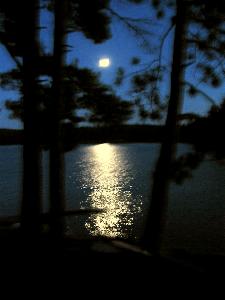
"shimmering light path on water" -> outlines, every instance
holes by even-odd
[[[142,235],[151,196],[152,176],[156,160],[159,154],[160,144],[82,144],[65,154],[66,168],[65,172],[66,194],[66,209],[101,208],[105,211],[99,214],[89,214],[68,217],[66,233],[81,238],[88,238],[101,235],[111,237],[127,238],[137,241]],[[182,185],[171,184],[169,194],[167,221],[163,244],[163,249],[184,249],[195,252],[204,253],[225,253],[225,184],[225,172],[224,165],[220,162],[205,160],[192,174],[192,178],[187,179]],[[20,213],[22,194],[22,146],[0,146],[0,172],[1,176],[0,185],[0,216],[12,216]],[[43,164],[44,173],[43,180],[43,201],[45,212],[49,208],[48,197],[48,153],[44,151]],[[190,145],[181,144],[178,148],[179,155],[193,150]]]
[[[93,208],[100,208],[104,209],[104,213],[94,215],[90,216],[85,225],[89,232],[94,235],[101,235],[109,237],[126,237],[133,224],[134,214],[141,213],[142,209],[142,199],[141,195],[136,195],[135,200],[132,194],[132,182],[134,178],[128,173],[129,163],[122,150],[121,152],[118,146],[109,144],[100,144],[92,147],[91,151],[88,152],[86,159],[90,162],[89,167],[86,171],[86,175],[82,187],[84,189],[89,186],[91,190],[85,202]]]

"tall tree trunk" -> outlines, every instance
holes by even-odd
[[[23,0],[21,4],[23,7],[23,12],[21,16],[21,21],[24,17],[23,24],[23,66],[23,82],[24,104],[24,136],[23,159],[23,195],[21,213],[21,227],[24,233],[29,234],[30,238],[35,237],[40,233],[41,194],[41,152],[39,140],[39,129],[38,106],[37,79],[36,68],[39,48],[38,41],[38,10],[39,0],[33,0],[27,1]]]
[[[63,77],[64,55],[64,50],[66,33],[66,16],[67,0],[55,0],[55,20],[54,39],[53,70],[53,95],[51,109],[51,115],[50,124],[51,128],[50,155],[50,210],[51,216],[50,225],[51,233],[54,238],[61,238],[63,234],[63,213],[65,204],[64,193],[64,159],[63,148],[62,125],[62,117],[64,109],[63,107],[62,88]]]
[[[150,250],[153,254],[158,254],[160,250],[161,239],[164,226],[168,203],[168,192],[170,176],[171,164],[175,158],[176,152],[177,132],[178,134],[177,123],[177,116],[180,110],[183,96],[183,89],[182,84],[184,72],[182,64],[184,63],[185,51],[186,13],[185,0],[176,0],[176,23],[173,50],[173,56],[171,76],[170,96],[169,100],[167,116],[165,127],[165,137],[161,146],[160,154],[158,159],[153,177],[153,184],[150,208],[146,226],[143,239],[144,246]]]

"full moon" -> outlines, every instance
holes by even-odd
[[[103,57],[105,58],[100,58],[98,62],[98,66],[101,68],[106,68],[110,66],[111,62],[109,58],[107,57]]]

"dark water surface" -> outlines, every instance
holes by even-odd
[[[66,205],[68,209],[93,208],[103,208],[103,213],[77,217],[69,217],[67,224],[67,232],[82,236],[93,236],[102,235],[110,237],[137,239],[141,236],[150,199],[150,193],[154,166],[159,153],[160,145],[156,144],[98,144],[94,145],[81,145],[65,155],[66,167]],[[225,253],[225,166],[210,160],[204,162],[192,173],[193,177],[181,185],[171,184],[169,197],[168,220],[163,244],[163,248],[168,249],[179,248],[202,253]],[[0,216],[13,215],[19,213],[20,207],[22,184],[22,146],[0,146],[0,172],[1,176],[0,185]],[[48,156],[45,151],[43,159],[44,172],[43,179],[43,187],[44,209],[48,210],[47,191]],[[187,145],[179,145],[179,153],[189,152],[192,148]]]

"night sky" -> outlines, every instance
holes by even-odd
[[[73,50],[67,54],[67,63],[73,62],[77,58],[79,67],[87,67],[97,72],[100,72],[100,77],[103,83],[113,84],[117,67],[123,67],[127,75],[133,72],[144,69],[157,55],[156,51],[159,44],[160,36],[165,32],[169,25],[168,20],[157,21],[151,8],[148,1],[140,5],[131,4],[124,1],[118,1],[114,0],[111,5],[113,9],[123,16],[138,18],[147,18],[152,21],[151,25],[145,25],[145,29],[149,29],[150,33],[144,37],[150,42],[147,46],[143,47],[143,39],[134,35],[122,22],[114,17],[111,26],[112,38],[101,44],[95,44],[81,33],[77,32],[69,35],[68,40],[69,45],[73,46]],[[22,124],[17,120],[8,119],[9,112],[4,107],[4,100],[9,99],[17,99],[17,94],[13,91],[4,91],[0,88],[0,128],[21,128]],[[201,95],[191,99],[188,95],[184,95],[183,112],[193,112],[201,114],[205,114],[211,106]],[[52,52],[52,29],[53,19],[50,13],[43,12],[40,21],[42,25],[47,26],[47,29],[42,30],[40,34],[42,43],[48,52]],[[5,50],[3,46],[0,46],[0,72],[4,72],[15,66],[13,61]],[[173,31],[171,31],[164,44],[162,59],[163,63],[170,66],[171,58],[171,51],[173,39]],[[201,83],[198,87],[206,92],[218,102],[225,93],[225,87],[217,89],[212,89]],[[132,97],[129,92],[129,75],[121,87],[115,87],[115,92],[127,101]],[[107,68],[98,68],[98,60],[103,57],[108,57],[111,61],[111,65]],[[190,68],[186,73],[186,78],[193,83],[197,83],[197,74]],[[169,77],[163,81],[161,89],[163,94],[168,93],[169,81]],[[130,64],[132,57],[140,57],[140,65],[134,66]],[[138,117],[133,116],[132,123],[139,122]]]

